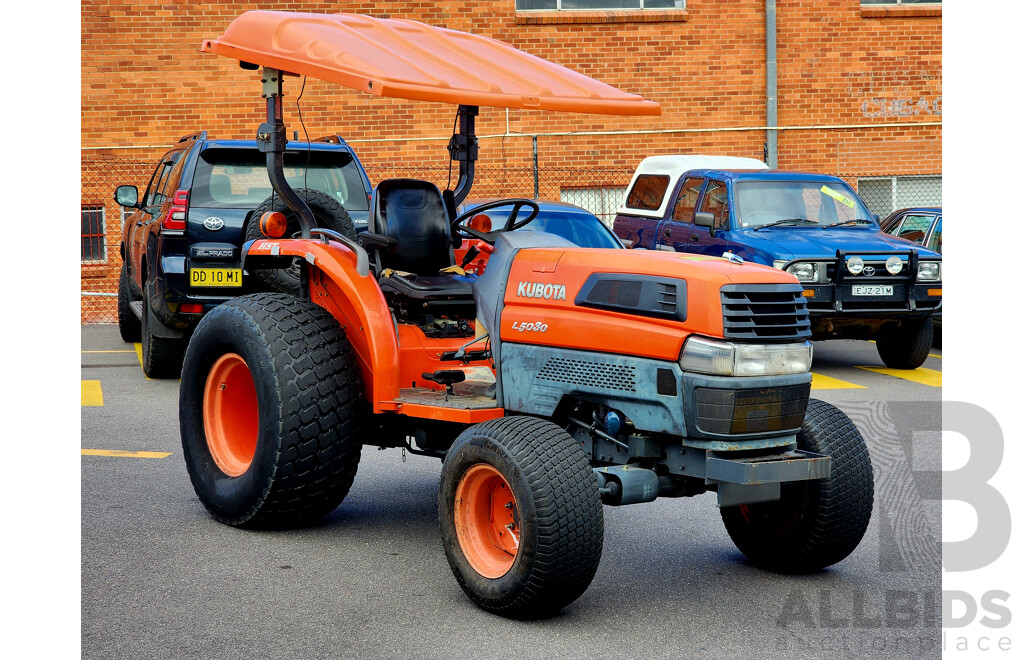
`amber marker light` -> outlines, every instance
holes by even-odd
[[[470,228],[483,233],[489,233],[492,229],[492,224],[489,216],[482,214],[477,214],[471,218],[467,226]]]
[[[276,211],[264,213],[260,219],[260,230],[266,236],[272,238],[280,238],[284,235],[287,228],[287,221],[283,213]]]
[[[941,288],[937,288],[935,289],[928,289],[927,292],[928,296],[937,297],[941,297],[942,295],[942,290]]]
[[[810,289],[805,289],[802,294],[804,297],[809,298],[813,298],[815,295],[815,291]]]

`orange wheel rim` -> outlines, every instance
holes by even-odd
[[[215,463],[228,476],[237,477],[246,472],[254,459],[258,434],[258,407],[254,384],[250,370],[240,355],[229,353],[220,357],[214,364],[207,378],[204,392],[203,419],[208,448]]]
[[[521,540],[520,522],[515,498],[507,482],[500,472],[491,465],[480,463],[472,466],[463,474],[456,489],[454,518],[456,533],[461,550],[472,568],[483,577],[494,579],[505,575],[511,568],[519,551]]]

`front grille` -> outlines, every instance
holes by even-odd
[[[636,392],[636,367],[593,361],[553,357],[548,359],[544,366],[537,375],[536,379],[579,385],[583,385],[612,390],[632,392]]]
[[[808,339],[811,334],[809,315],[802,285],[797,284],[742,284],[723,286],[721,290],[724,338],[745,341],[790,341]]]
[[[843,270],[842,276],[845,281],[855,280],[859,282],[869,283],[882,280],[889,281],[903,281],[911,279],[912,274],[908,262],[905,261],[901,272],[894,276],[886,270],[886,260],[864,260],[865,269],[860,273],[855,275],[846,270],[845,264],[840,266]],[[834,261],[826,265],[826,278],[828,282],[835,282],[835,276],[837,265]]]
[[[760,433],[796,429],[801,426],[806,411],[810,389],[810,383],[763,389],[734,389],[696,388],[696,402],[697,426],[702,432],[718,434],[739,434]]]

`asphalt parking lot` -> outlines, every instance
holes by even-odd
[[[177,416],[178,382],[145,379],[135,346],[121,342],[115,325],[82,327],[82,656],[86,658],[407,658],[678,658],[830,658],[938,655],[940,636],[940,445],[941,351],[935,349],[923,367],[910,373],[885,370],[871,343],[847,341],[815,343],[814,396],[838,405],[852,417],[868,440],[875,470],[876,504],[867,535],[853,555],[830,569],[810,575],[776,575],[750,567],[733,545],[720,520],[713,494],[627,507],[605,507],[605,542],[602,563],[588,592],[554,619],[532,622],[509,621],[478,610],[460,590],[447,564],[439,537],[436,510],[440,461],[365,448],[354,486],[343,504],[315,528],[275,532],[237,530],[213,521],[194,494],[182,460]]]

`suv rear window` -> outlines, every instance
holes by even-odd
[[[639,175],[627,197],[626,207],[643,210],[656,210],[660,207],[669,183],[669,175]]]
[[[268,198],[272,190],[266,169],[266,156],[258,151],[237,149],[207,149],[199,157],[189,201],[192,206],[210,208],[254,208]],[[345,152],[331,151],[289,151],[284,155],[284,170],[288,183],[294,188],[309,188],[321,191],[335,199],[348,210],[368,210],[368,201],[358,169],[351,155]]]

